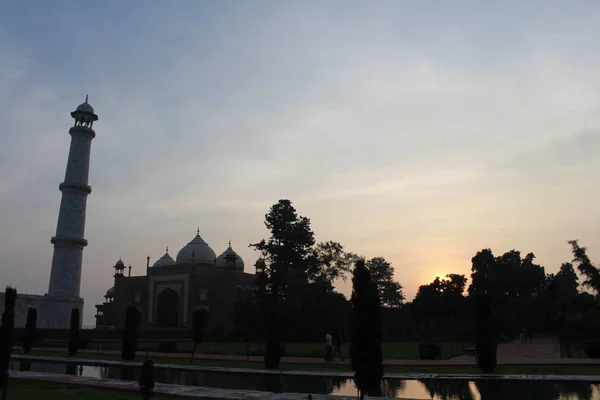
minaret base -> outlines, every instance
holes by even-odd
[[[15,328],[23,328],[26,323],[28,308],[35,308],[37,311],[37,329],[70,329],[70,317],[72,309],[76,308],[80,310],[80,318],[82,318],[83,314],[84,301],[80,298],[72,298],[58,297],[46,295],[33,295],[17,293],[15,309]],[[4,293],[0,293],[0,308],[4,310]],[[80,319],[79,325],[81,328],[82,320]]]

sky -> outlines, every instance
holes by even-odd
[[[86,231],[82,285],[86,325],[94,324],[94,307],[113,283],[112,266],[121,256],[134,275],[144,274],[147,255],[153,263],[169,247],[172,256],[195,236],[196,229],[219,255],[230,240],[251,273],[258,255],[247,246],[269,235],[262,222],[268,209],[280,199],[290,199],[300,214],[310,218],[317,241],[333,240],[367,258],[382,256],[391,262],[409,300],[420,286],[448,273],[470,274],[470,258],[485,247],[497,254],[513,249],[533,253],[548,272],[556,272],[562,263],[572,259],[567,241],[578,238],[594,260],[600,260],[600,179],[600,3],[592,1],[372,1],[175,1],[109,0],[101,2],[23,0],[0,2],[0,285],[15,285],[20,292],[44,294],[47,290],[60,197],[58,185],[63,181],[70,140],[71,113],[87,94],[98,115],[92,149]],[[338,282],[337,289],[348,295],[351,283]]]

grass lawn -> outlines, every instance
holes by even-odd
[[[197,353],[212,354],[241,355],[264,355],[264,343],[255,342],[248,344],[244,342],[203,342],[198,347]],[[419,359],[418,349],[420,342],[383,342],[382,347],[384,358],[393,359]],[[324,343],[286,343],[284,356],[293,357],[323,357]],[[449,359],[464,354],[466,348],[472,347],[473,343],[465,342],[439,342],[441,349],[441,359]],[[91,342],[88,348],[102,350],[121,350],[121,342]],[[138,341],[138,351],[142,352],[149,351],[158,351],[159,341]],[[193,341],[177,341],[178,352],[191,353],[193,346]],[[66,348],[66,341],[54,342],[47,341],[35,346],[42,347],[55,347]],[[344,354],[348,354],[350,345],[346,342],[342,347]]]
[[[8,388],[7,399],[32,400],[79,400],[83,399],[88,400],[139,400],[141,397],[138,392],[121,391],[106,389],[50,382],[21,379],[10,379]],[[192,400],[188,397],[167,396],[157,394],[151,397],[154,400]]]
[[[552,375],[595,375],[600,376],[600,366],[572,365],[565,366],[557,365],[499,365],[495,372],[499,374]],[[421,373],[444,374],[477,374],[481,371],[474,366],[385,366],[384,371],[390,373]],[[329,371],[336,372],[340,371],[351,372],[351,367],[346,364],[324,364],[281,364],[279,369],[290,371]],[[200,366],[235,368],[264,369],[263,362],[242,361],[203,360],[195,359],[193,365]],[[154,357],[153,362],[160,364],[176,364],[189,365],[189,358],[168,358]],[[115,355],[91,354],[77,354],[74,358],[109,360],[121,361],[119,357]],[[67,357],[55,352],[35,351],[28,353],[33,356]],[[135,360],[143,363],[145,355],[139,355]]]

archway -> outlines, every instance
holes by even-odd
[[[173,289],[164,289],[159,295],[157,299],[156,326],[165,327],[173,327],[178,326],[179,318],[179,296]]]

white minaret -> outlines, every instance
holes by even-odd
[[[86,97],[86,101],[70,114],[74,120],[74,126],[70,128],[71,142],[64,182],[59,185],[62,195],[57,225],[56,235],[50,239],[54,247],[49,285],[48,296],[67,299],[80,300],[80,290],[83,248],[88,244],[84,238],[87,196],[91,193],[91,188],[88,184],[91,142],[95,136],[95,132],[92,128],[93,122],[99,119]]]

